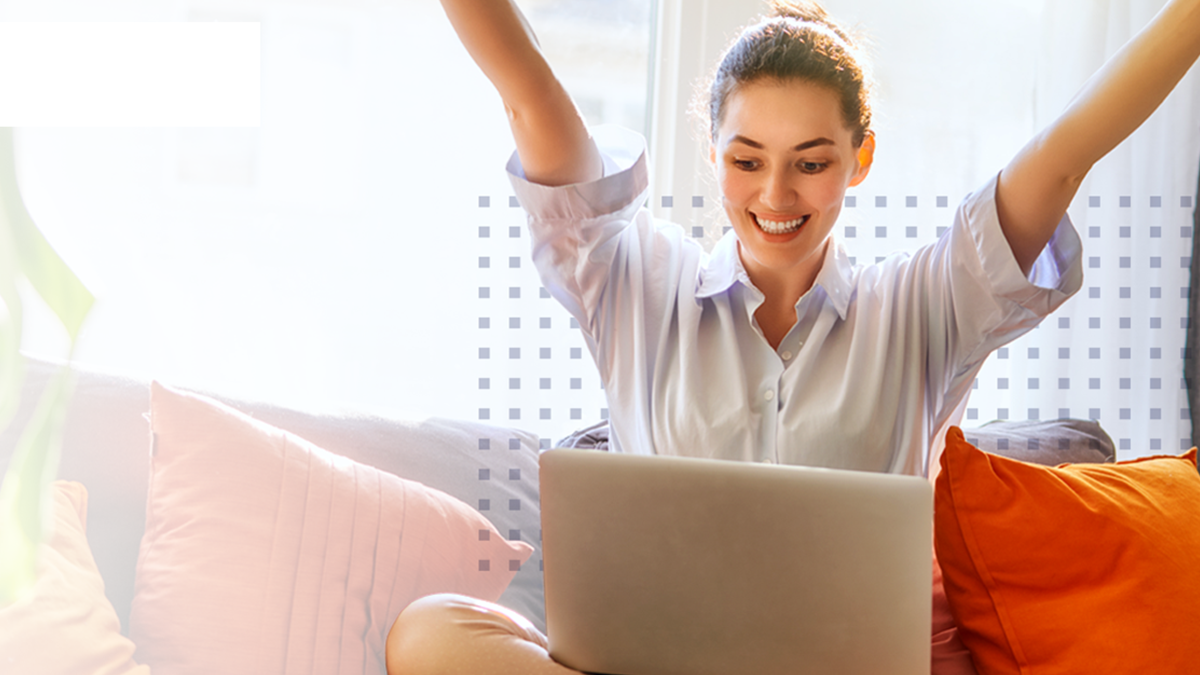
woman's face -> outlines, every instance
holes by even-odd
[[[725,210],[739,240],[741,260],[754,281],[765,275],[808,275],[809,284],[821,267],[826,241],[841,210],[846,189],[863,181],[869,169],[874,141],[869,134],[860,148],[854,147],[852,131],[844,124],[838,97],[826,87],[799,80],[780,82],[766,79],[741,85],[729,95],[712,152]]]

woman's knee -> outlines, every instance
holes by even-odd
[[[457,594],[437,594],[418,599],[408,606],[395,621],[388,635],[386,649],[388,675],[432,675],[443,672],[457,672],[477,655],[481,657],[511,641],[530,641],[545,647],[544,638],[529,622],[510,610],[491,603]]]

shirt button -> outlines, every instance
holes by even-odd
[[[765,400],[770,401],[774,399],[775,393],[773,390],[769,390],[765,392],[764,396]]]
[[[793,355],[792,352],[788,351],[784,351],[780,356],[781,356],[782,360],[787,361],[791,359]]]

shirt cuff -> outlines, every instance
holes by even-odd
[[[515,151],[506,166],[518,200],[526,212],[535,220],[586,220],[616,212],[635,202],[648,186],[648,170],[645,141],[640,134],[614,125],[601,125],[589,129],[604,159],[604,177],[594,181],[562,186],[546,186],[526,180],[518,155]]]
[[[1048,315],[1081,288],[1083,278],[1081,241],[1068,215],[1064,214],[1048,243],[1035,261],[1028,276],[1023,274],[1000,227],[995,198],[999,175],[997,173],[981,188],[968,197],[961,206],[959,216],[969,230],[985,274],[998,296],[1006,297],[1043,316]]]

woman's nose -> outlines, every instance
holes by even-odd
[[[762,193],[762,202],[769,208],[782,211],[794,205],[796,201],[797,195],[795,190],[785,173],[781,171],[773,171],[766,178]]]

